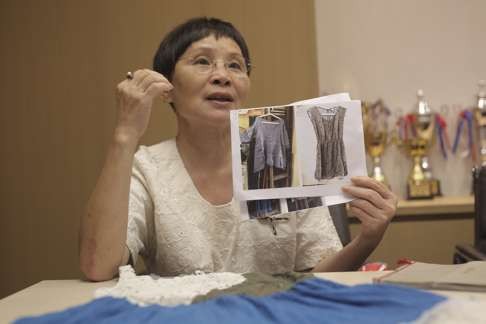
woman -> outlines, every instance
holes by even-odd
[[[342,248],[326,207],[290,213],[288,221],[277,224],[279,235],[274,235],[268,223],[256,220],[240,221],[238,203],[233,199],[229,123],[229,111],[242,106],[250,87],[250,57],[245,41],[238,31],[229,23],[217,19],[195,18],[177,27],[163,40],[154,58],[154,70],[138,70],[117,86],[117,122],[104,166],[81,223],[80,238],[80,260],[82,272],[91,280],[108,280],[115,276],[120,265],[136,262],[138,255],[143,255],[148,271],[164,275],[192,273],[196,270],[245,272],[252,271],[270,272],[301,271],[339,271],[356,269],[376,247],[394,213],[397,199],[385,186],[367,177],[353,178],[353,185],[342,188],[345,192],[358,198],[351,203],[351,209],[361,222],[361,231],[351,243]],[[147,128],[153,101],[157,97],[161,97],[172,105],[177,118],[178,130],[176,138],[150,147],[142,147],[136,152],[138,143]]]

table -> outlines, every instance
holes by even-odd
[[[18,317],[32,315],[38,315],[54,311],[58,311],[73,306],[92,301],[95,290],[102,287],[109,287],[116,284],[116,280],[95,283],[78,280],[46,280],[38,283],[0,300],[0,323],[9,323]],[[367,283],[371,283],[373,278],[384,275],[390,271],[383,271],[379,272],[345,272],[323,273],[316,274],[316,276],[344,284],[353,285]],[[484,300],[486,305],[486,293],[475,293],[444,291],[434,291],[437,293],[447,296],[464,296],[471,295],[478,296]]]

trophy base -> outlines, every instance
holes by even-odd
[[[440,185],[440,184],[439,180],[435,179],[432,179],[430,182],[431,192],[433,196],[442,196]]]
[[[409,200],[420,199],[430,199],[434,197],[431,184],[429,181],[411,181],[409,180],[407,184],[407,199]]]

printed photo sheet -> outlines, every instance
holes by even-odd
[[[243,112],[237,111],[231,112],[232,151],[233,157],[233,178],[235,197],[239,200],[251,200],[316,196],[331,196],[340,195],[342,185],[349,183],[352,176],[366,175],[365,155],[360,104],[359,100],[315,105],[301,105],[248,109]]]
[[[231,126],[234,188],[235,198],[241,201],[241,218],[275,217],[286,212],[321,206],[343,203],[352,200],[341,192],[341,186],[348,183],[351,176],[366,175],[365,158],[360,101],[350,101],[348,93],[307,100],[284,106],[243,109],[231,112]]]

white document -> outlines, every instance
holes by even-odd
[[[300,170],[301,182],[306,189],[306,194],[310,195],[323,189],[319,184],[325,185],[326,191],[323,195],[333,195],[340,192],[339,188],[344,184],[343,180],[349,181],[350,176],[366,175],[366,165],[360,101],[347,101],[323,104],[295,106],[295,124],[297,144],[297,153]],[[330,125],[326,124],[322,126],[333,129],[323,130],[331,134],[321,134],[321,139],[316,135],[316,131],[309,115],[311,110],[315,110],[318,116],[334,123]],[[338,108],[343,112],[342,138],[336,138],[336,127],[340,126],[333,115]],[[339,165],[346,171],[338,173],[334,177],[332,171]],[[336,142],[341,140],[344,145],[344,151],[340,152],[340,147]],[[308,191],[307,186],[313,186],[312,191]]]
[[[341,190],[342,186],[350,183],[350,177],[360,175],[366,175],[366,168],[363,132],[361,114],[361,105],[359,101],[350,101],[348,93],[329,96],[300,101],[287,106],[267,107],[237,110],[230,112],[233,168],[233,182],[235,198],[241,201],[241,212],[242,218],[254,218],[262,215],[253,215],[255,208],[259,210],[266,210],[272,217],[286,212],[325,205],[333,205],[350,201],[353,197],[345,196]],[[291,153],[284,166],[292,168],[286,175],[282,175],[283,171],[274,165],[271,172],[272,179],[287,178],[285,181],[261,188],[252,184],[252,169],[257,163],[252,164],[243,153],[243,148],[246,144],[247,151],[249,145],[243,142],[250,137],[241,134],[252,133],[251,126],[255,124],[255,118],[265,118],[266,127],[279,127],[280,119],[284,119]],[[328,138],[319,138],[319,132],[316,128],[315,117],[313,123],[310,112],[313,108],[314,118],[317,111],[323,114],[327,111],[335,111],[340,110],[344,117],[341,127],[343,135],[336,140],[342,142],[340,158],[345,166],[345,173],[342,167],[339,172],[330,174],[326,166],[338,161],[336,156],[328,153],[334,150],[327,145]],[[280,112],[280,117],[271,117],[273,111]],[[317,125],[329,132],[329,125]],[[321,150],[319,160],[317,150]],[[259,167],[263,164],[260,160]],[[316,173],[317,168],[321,171]]]
[[[348,93],[342,93],[326,96],[305,100],[299,101],[292,104],[293,105],[315,104],[319,104],[324,103],[335,101],[335,102],[340,101],[350,101],[351,99]],[[338,204],[346,203],[352,200],[352,198],[343,194],[342,192],[335,195],[323,196],[322,197],[325,206],[330,206]],[[366,164],[366,159],[365,162]]]
[[[294,115],[293,130],[286,131],[286,136],[293,132],[291,147],[291,160],[284,162],[284,166],[275,164],[274,169],[293,165],[292,180],[287,185],[269,186],[262,189],[253,187],[244,179],[253,171],[248,169],[244,172],[245,167],[242,155],[242,143],[240,139],[239,111],[232,111],[230,116],[231,122],[233,173],[233,179],[235,198],[239,200],[253,200],[296,197],[319,196],[335,196],[341,194],[340,188],[345,184],[350,183],[350,176],[366,175],[365,155],[360,104],[359,100],[316,105],[302,105],[278,107],[280,109],[294,110],[289,113]],[[310,119],[308,112],[312,109],[324,110],[337,108],[345,110],[342,137],[337,139],[331,138],[332,142],[341,141],[344,147],[332,147],[336,143],[330,143],[327,138],[320,138]],[[262,147],[255,155],[255,162],[257,154],[264,155],[265,162],[259,164],[268,163],[267,152],[262,153]],[[336,168],[335,163],[340,165],[341,172],[333,173],[331,169]],[[262,116],[267,108],[256,108]],[[261,123],[278,124],[278,121],[265,121]],[[273,162],[279,157],[277,152]],[[250,127],[241,131],[251,130]],[[252,110],[245,110],[245,114]]]

